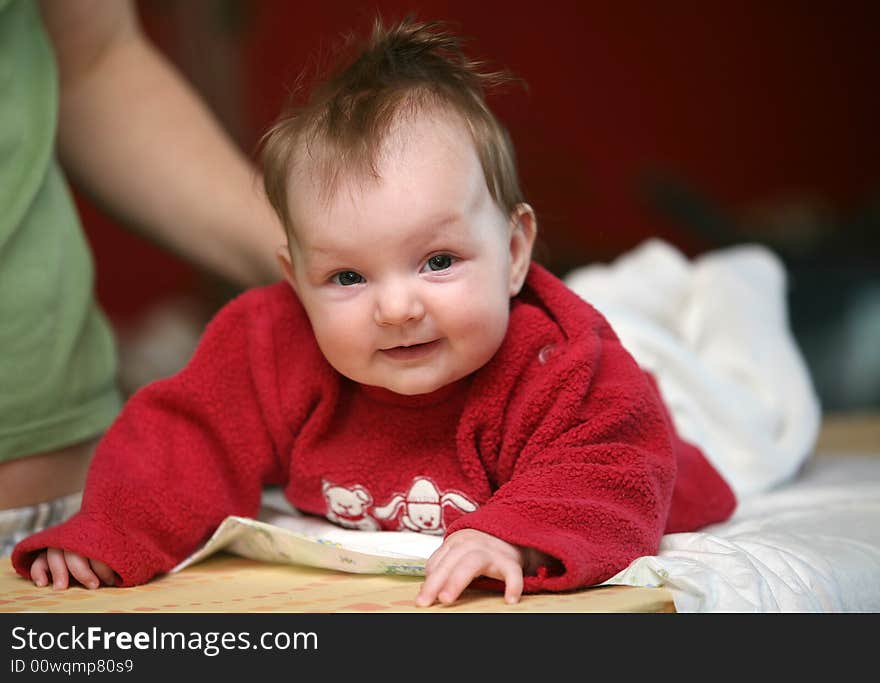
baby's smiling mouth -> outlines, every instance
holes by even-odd
[[[438,339],[432,341],[408,345],[404,345],[381,349],[382,354],[395,360],[413,360],[422,358],[435,350],[441,341]]]

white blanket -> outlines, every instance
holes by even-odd
[[[740,505],[732,519],[694,533],[666,534],[656,556],[641,557],[606,583],[637,586],[662,586],[671,591],[678,612],[880,612],[880,451],[871,455],[833,455],[812,458],[797,479],[773,491],[747,499]]]
[[[610,264],[585,266],[567,274],[566,284],[605,315],[635,360],[654,375],[682,437],[699,446],[725,477],[741,500],[790,479],[813,451],[822,413],[809,374],[788,325],[785,271],[777,257],[761,246],[748,245],[710,252],[691,261],[665,242],[651,239]]]

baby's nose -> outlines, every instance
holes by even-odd
[[[378,325],[401,325],[413,320],[421,319],[425,315],[425,310],[420,298],[413,288],[400,285],[389,285],[382,290],[376,304],[374,317]]]

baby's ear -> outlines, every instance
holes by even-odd
[[[276,257],[283,273],[284,277],[292,287],[296,290],[293,266],[290,251],[288,245],[281,245],[276,251]]]
[[[525,203],[520,203],[514,208],[510,218],[511,231],[510,236],[510,297],[516,296],[522,288],[530,266],[533,248],[537,231],[537,223],[535,214],[531,206]]]

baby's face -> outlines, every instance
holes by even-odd
[[[395,133],[379,166],[380,180],[341,179],[329,202],[321,196],[314,181],[304,174],[291,182],[290,204],[295,236],[290,245],[290,261],[285,264],[289,279],[304,306],[323,354],[335,369],[352,380],[408,395],[427,393],[462,378],[484,365],[499,348],[507,329],[510,297],[520,290],[532,243],[525,241],[518,220],[505,216],[490,196],[473,142],[461,123],[435,117],[420,116]]]

